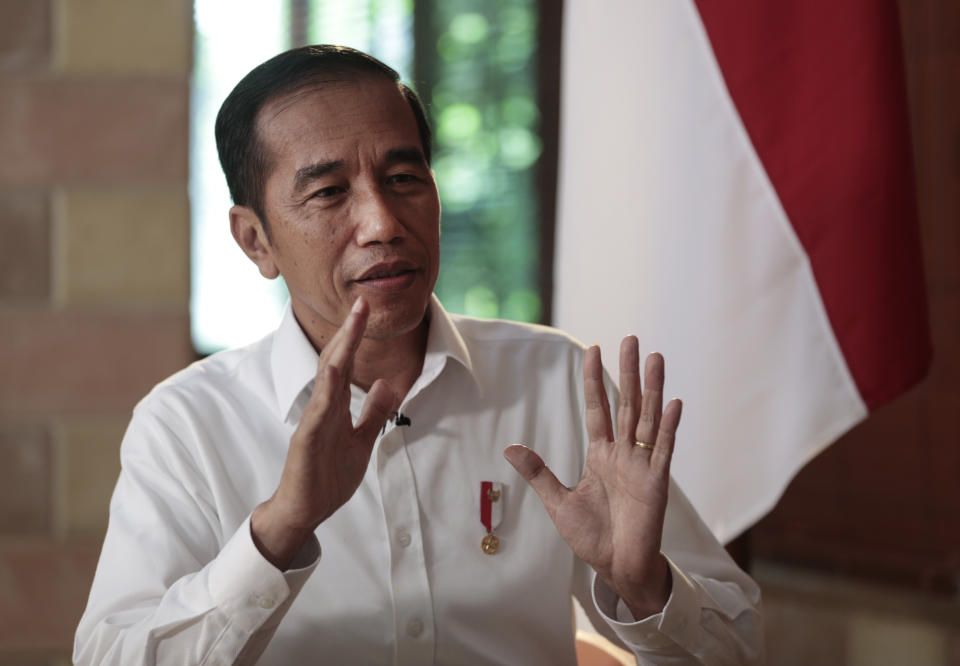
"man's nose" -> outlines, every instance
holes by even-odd
[[[358,217],[356,238],[359,245],[364,246],[374,244],[389,244],[397,242],[406,236],[406,230],[390,203],[389,198],[379,191],[372,191],[363,194],[357,210]]]

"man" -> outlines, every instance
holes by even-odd
[[[221,353],[188,368],[155,388],[137,407],[122,447],[123,470],[112,502],[110,524],[88,606],[78,629],[74,657],[78,663],[453,664],[574,664],[570,595],[576,594],[601,630],[632,648],[642,663],[747,663],[761,659],[758,588],[728,558],[669,479],[669,465],[681,404],[673,400],[662,411],[663,361],[657,354],[646,359],[642,394],[637,340],[623,341],[619,394],[605,383],[598,348],[586,349],[552,329],[449,316],[431,295],[439,268],[439,199],[429,166],[430,137],[419,101],[390,68],[362,53],[337,47],[312,47],[285,52],[252,71],[226,99],[217,121],[218,148],[235,204],[229,213],[234,238],[266,278],[285,277],[291,304],[278,331],[248,348]],[[618,403],[615,435],[607,396]]]

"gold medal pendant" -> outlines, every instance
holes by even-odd
[[[490,555],[494,554],[498,551],[500,543],[498,537],[492,534],[488,534],[481,540],[481,550],[486,554]]]

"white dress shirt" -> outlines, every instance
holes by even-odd
[[[560,538],[539,499],[501,455],[506,445],[518,442],[535,449],[565,484],[575,485],[584,463],[586,437],[582,388],[583,347],[555,329],[448,315],[434,298],[423,371],[399,408],[411,425],[388,424],[376,443],[364,480],[354,496],[319,528],[285,574],[262,558],[250,537],[249,516],[277,487],[290,438],[311,391],[318,356],[289,310],[277,331],[249,347],[220,353],[194,364],[157,386],[136,408],[121,448],[122,471],[111,502],[109,526],[88,604],[77,631],[73,658],[80,664],[466,664],[576,664],[570,598],[575,594],[599,630],[633,650],[641,663],[741,664],[759,662],[762,643],[758,588],[726,555],[676,486],[671,487],[662,547],[673,570],[673,592],[663,612],[638,622]],[[480,482],[502,482],[502,523],[493,530],[501,544],[495,555],[481,551]],[[351,412],[356,420],[365,393],[352,386]]]

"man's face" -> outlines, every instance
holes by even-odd
[[[271,236],[267,243],[268,260],[285,278],[298,320],[316,338],[327,339],[345,319],[354,301],[361,296],[371,305],[366,336],[386,339],[412,331],[422,322],[439,270],[439,225],[440,207],[435,181],[423,155],[417,125],[411,109],[393,82],[372,78],[357,82],[325,83],[286,95],[264,106],[258,118],[260,137],[272,167],[265,185],[264,202]]]

